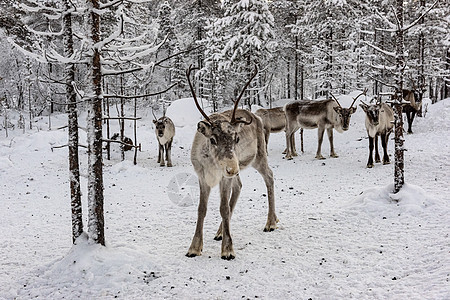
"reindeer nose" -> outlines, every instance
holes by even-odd
[[[239,170],[237,170],[234,168],[230,167],[226,167],[226,174],[229,176],[234,176],[238,174],[239,172]]]

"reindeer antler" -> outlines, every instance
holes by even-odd
[[[157,120],[157,118],[155,114],[154,115],[154,110],[152,106],[152,113],[154,117],[155,120]]]
[[[193,68],[192,65],[192,63],[186,71],[186,74],[187,78],[190,88],[192,94],[196,105],[199,111],[206,120],[210,123],[212,123],[208,116],[203,110],[200,106],[198,101],[192,84],[190,80],[190,74],[193,69],[199,69],[197,68]]]
[[[235,114],[238,107],[239,102],[250,83],[258,73],[258,69],[256,65],[255,68],[254,72],[243,88],[237,99],[236,99],[234,103],[234,107],[230,123],[233,124],[243,123],[247,125],[249,125],[252,121],[252,119],[248,122],[242,120],[238,120],[235,118]]]
[[[335,96],[330,92],[331,97],[333,98],[340,108],[341,107],[342,107]]]
[[[356,98],[353,98],[354,100],[351,105],[350,107],[352,107],[358,98],[362,95],[363,95],[365,96],[368,90],[366,87],[363,92],[359,94]]]

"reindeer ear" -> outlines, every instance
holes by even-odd
[[[350,108],[350,113],[352,114],[356,112],[357,108],[356,106]]]
[[[198,123],[197,127],[197,131],[201,133],[206,137],[208,138],[212,136],[212,129],[210,124],[206,122],[202,121]]]
[[[153,120],[153,123],[156,124],[157,122],[157,120]]]
[[[341,111],[341,108],[338,106],[334,106],[333,109],[338,113],[342,112]]]

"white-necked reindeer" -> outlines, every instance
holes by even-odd
[[[299,128],[310,129],[318,128],[318,146],[315,158],[320,159],[325,159],[321,153],[321,147],[323,139],[323,135],[326,128],[330,146],[330,156],[335,158],[339,156],[335,153],[333,142],[333,127],[340,133],[348,130],[351,116],[355,112],[357,108],[352,106],[361,95],[365,95],[366,90],[356,97],[349,108],[343,108],[336,98],[324,100],[304,100],[292,102],[285,105],[284,109],[286,116],[286,144],[287,146],[286,159],[291,159],[297,155],[294,143],[294,134]]]
[[[276,228],[277,218],[275,212],[274,187],[273,173],[268,165],[264,136],[263,125],[259,117],[248,111],[237,109],[239,101],[250,82],[256,76],[257,70],[246,84],[235,102],[234,109],[220,113],[216,113],[209,116],[201,109],[197,99],[190,79],[191,65],[186,73],[193,98],[198,109],[205,119],[198,124],[191,151],[191,160],[198,177],[200,189],[200,199],[198,209],[198,218],[195,233],[191,244],[186,256],[191,257],[201,255],[203,247],[203,224],[207,209],[207,204],[211,189],[219,183],[220,191],[220,211],[222,222],[214,239],[218,240],[222,239],[221,258],[229,260],[235,258],[230,229],[230,219],[242,187],[239,172],[249,166],[254,168],[263,176],[267,189],[269,211],[266,225],[263,231],[272,231]]]
[[[155,124],[155,132],[159,146],[158,163],[160,163],[160,166],[165,166],[164,153],[166,153],[167,167],[172,167],[171,154],[171,150],[174,134],[175,136],[175,128],[174,124],[171,119],[165,116],[165,109],[164,109],[162,118],[157,119],[152,108],[152,113],[154,117],[153,123]]]
[[[360,105],[366,114],[365,123],[369,139],[369,156],[367,164],[367,168],[371,168],[374,166],[373,157],[373,149],[375,143],[375,162],[381,162],[378,150],[378,136],[380,136],[383,149],[383,164],[389,164],[390,162],[387,152],[387,147],[389,136],[392,131],[394,118],[394,114],[392,108],[388,105],[379,100],[374,104],[369,105],[361,101]]]

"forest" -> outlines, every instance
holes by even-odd
[[[230,298],[393,298],[420,298],[430,292],[431,298],[442,299],[449,295],[447,263],[443,246],[449,239],[439,228],[449,226],[445,200],[448,194],[445,152],[450,149],[445,137],[450,126],[446,116],[450,94],[450,8],[446,0],[311,0],[187,0],[183,1],[139,0],[0,0],[0,142],[0,172],[6,208],[5,217],[12,225],[1,257],[3,261],[30,260],[30,253],[14,252],[22,223],[16,223],[26,214],[29,222],[46,228],[45,248],[46,266],[42,266],[34,256],[31,260],[37,280],[23,277],[16,283],[5,277],[29,272],[28,266],[8,269],[0,280],[0,297],[23,299],[34,296],[48,298],[85,297],[228,298],[226,292],[236,287]],[[188,247],[197,216],[198,183],[189,159],[194,135],[208,115],[238,107],[254,113],[259,108],[280,107],[292,101],[334,99],[342,107],[357,107],[348,132],[334,137],[339,159],[330,140],[330,155],[326,160],[312,159],[317,140],[317,131],[301,130],[301,153],[297,159],[281,153],[290,140],[282,134],[271,137],[265,158],[274,172],[276,209],[282,223],[267,225],[263,231],[274,231],[275,236],[253,235],[253,225],[235,226],[237,257],[244,256],[235,266],[212,261],[220,250],[203,249],[202,262],[184,257],[202,255]],[[384,167],[365,165],[368,139],[364,125],[366,105],[379,101],[391,104],[395,118],[390,150],[391,164],[383,158]],[[242,174],[244,210],[232,221],[259,220],[255,227],[262,232],[262,216],[255,211],[255,198],[275,221],[267,171],[259,171],[264,181],[247,172]],[[166,156],[168,168],[162,168],[164,160],[156,138],[159,117],[168,115],[174,122],[172,161]],[[412,133],[403,120],[405,91],[411,91],[420,104]],[[52,230],[32,217],[46,215],[51,206],[59,209],[44,222],[58,228],[58,241],[51,240]],[[330,258],[330,272],[305,264],[298,251],[325,266]],[[222,219],[216,206],[210,207],[214,225],[205,225],[205,231],[213,232]],[[282,252],[264,254],[273,260],[269,268],[258,254],[271,244]],[[280,289],[272,289],[257,274],[273,272]],[[420,252],[424,238],[428,244],[432,271]],[[376,254],[400,251],[379,265]],[[152,233],[151,220],[163,228],[176,228],[171,234],[158,228]],[[299,236],[290,222],[307,224]],[[408,255],[420,262],[420,272],[404,257]],[[430,232],[408,230],[421,222]],[[71,289],[72,280],[94,280]],[[219,207],[219,201],[216,189],[211,192],[211,202]],[[30,193],[40,195],[34,204],[25,199]],[[200,267],[203,262],[212,270],[211,279]],[[375,273],[366,277],[365,258]],[[286,278],[305,287],[291,289]],[[113,277],[108,283],[99,279],[104,272]],[[407,282],[400,287],[391,285],[401,277]],[[185,188],[192,192],[182,200],[178,198]],[[392,236],[385,235],[390,229],[386,217],[395,228]],[[342,230],[346,235],[345,247],[338,239]],[[252,124],[235,118],[234,111],[230,122]],[[323,209],[323,205],[337,196],[336,202]],[[158,246],[147,249],[145,239]],[[29,248],[37,233],[22,248]],[[314,233],[316,226],[329,232]],[[235,259],[235,252],[229,255],[221,258]],[[287,259],[293,268],[283,268]],[[381,278],[390,281],[372,285]],[[356,268],[361,272],[348,279]],[[129,289],[119,282],[130,281]],[[303,206],[310,210],[298,215]],[[262,203],[269,193],[268,205]]]

